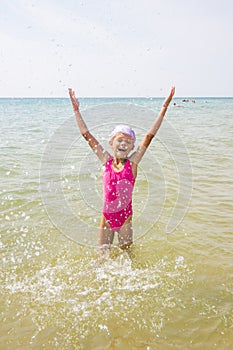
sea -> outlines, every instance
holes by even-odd
[[[117,232],[109,254],[102,255],[97,245],[102,204],[101,164],[80,133],[68,98],[0,98],[0,148],[0,201],[1,205],[0,218],[0,350],[48,349],[73,350],[167,350],[171,349],[230,350],[233,346],[233,131],[233,98],[181,98],[175,97],[169,107],[162,125],[140,163],[133,196],[133,210],[134,244],[128,252],[119,250]],[[80,110],[89,129],[102,145],[110,152],[109,135],[116,124],[125,124],[132,126],[136,133],[136,148],[152,124],[160,110],[163,98],[80,98]]]

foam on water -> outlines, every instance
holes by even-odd
[[[154,338],[159,337],[161,330],[166,322],[165,315],[171,309],[178,306],[182,307],[182,302],[177,296],[188,284],[192,283],[192,272],[185,262],[183,257],[177,256],[173,261],[166,257],[157,261],[155,265],[143,268],[137,267],[138,261],[132,262],[126,253],[116,253],[114,257],[98,262],[92,252],[85,254],[81,260],[65,261],[60,256],[54,265],[46,266],[42,261],[42,266],[36,270],[34,266],[19,274],[18,267],[20,263],[11,257],[6,263],[12,265],[12,269],[7,272],[4,277],[5,283],[4,293],[8,298],[8,312],[12,308],[16,300],[20,300],[20,305],[13,319],[20,319],[26,316],[32,320],[34,331],[29,344],[35,345],[43,340],[44,344],[56,346],[65,349],[75,345],[77,349],[84,349],[98,335],[100,344],[107,337],[111,341],[120,336],[123,329],[126,335],[135,334],[131,340],[132,346],[138,342],[142,333],[146,331],[147,337]],[[136,336],[139,331],[140,337]]]

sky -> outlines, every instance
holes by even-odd
[[[172,86],[176,85],[176,96],[191,97],[233,97],[233,0],[110,0],[0,0],[0,97],[67,97],[67,88],[72,87],[80,97],[164,97]]]

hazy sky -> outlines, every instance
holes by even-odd
[[[176,85],[176,96],[233,96],[233,0],[225,0],[97,0],[0,0],[0,97],[60,97],[67,96],[67,87],[72,86],[79,96],[165,96],[171,85]]]

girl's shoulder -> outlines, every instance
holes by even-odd
[[[111,166],[113,159],[114,158],[110,155],[109,157],[105,159],[105,160],[102,164],[101,166],[102,174]]]
[[[112,162],[113,160],[113,156],[109,154],[108,157],[107,156],[102,164],[103,167],[107,165],[105,164],[108,164]]]

